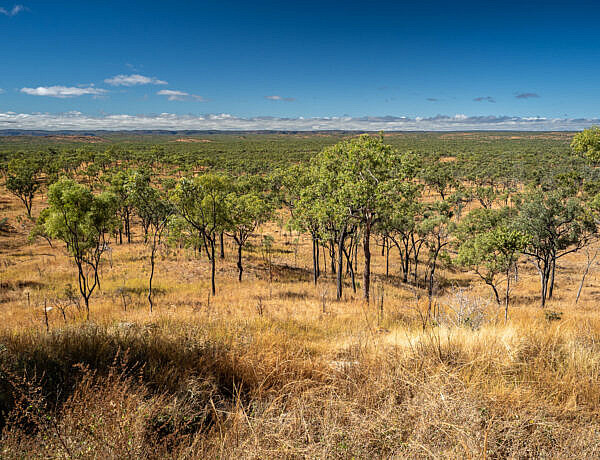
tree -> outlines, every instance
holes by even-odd
[[[532,258],[540,276],[540,292],[541,306],[544,307],[547,299],[552,297],[557,260],[586,246],[596,233],[596,224],[577,197],[570,196],[561,189],[547,191],[537,188],[524,195],[518,204],[517,228],[528,237],[528,243],[523,253]]]
[[[153,310],[153,297],[152,284],[155,271],[155,259],[157,250],[160,243],[163,232],[175,210],[173,205],[163,197],[159,190],[153,187],[138,173],[133,173],[129,178],[124,185],[131,203],[133,203],[134,208],[143,221],[148,222],[148,228],[149,238],[145,238],[150,247],[150,262],[151,268],[148,285],[148,299],[151,313]]]
[[[118,209],[118,213],[122,221],[122,226],[119,226],[119,242],[122,243],[122,235],[124,231],[128,243],[131,243],[131,211],[132,205],[128,190],[125,186],[133,172],[134,171],[128,171],[118,170],[108,178],[109,185],[108,190],[112,193],[117,196],[119,205]]]
[[[331,197],[347,215],[353,219],[362,227],[363,237],[364,268],[363,273],[363,296],[368,302],[370,297],[371,258],[370,241],[374,225],[378,221],[389,202],[393,197],[390,192],[392,188],[388,185],[391,179],[402,180],[407,164],[399,154],[389,145],[384,144],[382,136],[378,137],[362,135],[326,148],[314,158],[313,163],[323,173],[329,171],[330,182],[334,183],[336,187],[331,187],[335,196]]]
[[[80,292],[85,302],[87,317],[89,321],[89,299],[93,292],[100,282],[98,272],[101,259],[103,254],[107,248],[106,239],[106,234],[113,230],[117,224],[115,217],[117,206],[116,196],[106,192],[95,196],[89,188],[70,179],[61,179],[49,188],[48,197],[48,212],[44,215],[46,232],[49,236],[62,240],[66,245],[67,251],[73,259],[78,269],[78,283]]]
[[[135,198],[143,197],[151,187],[151,172],[146,169],[141,169],[136,171],[130,171],[126,177],[117,179],[114,190],[125,197],[125,201],[122,206],[127,206],[127,212],[130,213],[130,206],[139,211],[145,205],[142,203],[136,203]],[[144,243],[147,243],[150,229],[150,214],[146,213],[138,213],[141,223],[144,236]],[[122,185],[118,185],[120,180],[126,181]],[[131,218],[128,214],[128,220]],[[125,224],[129,227],[129,223]],[[124,186],[126,182],[127,187]]]
[[[6,188],[11,193],[20,199],[25,206],[28,217],[32,218],[32,202],[35,195],[41,187],[41,182],[39,175],[41,169],[38,163],[30,159],[14,159],[9,162],[7,170]]]
[[[288,209],[292,218],[294,218],[294,212],[302,191],[309,182],[308,169],[305,165],[299,164],[294,164],[284,168],[278,168],[269,175],[268,181],[273,197],[276,197],[277,201]]]
[[[600,128],[596,127],[591,127],[591,128],[584,130],[576,135],[574,137],[571,144],[571,148],[577,153],[582,154],[586,159],[592,163],[596,163],[600,162]]]
[[[242,259],[242,251],[248,239],[256,229],[260,225],[266,222],[272,213],[272,208],[269,202],[257,191],[246,191],[239,186],[226,196],[226,219],[225,230],[227,235],[233,238],[237,246],[237,253],[238,281],[242,281],[243,268]]]
[[[328,248],[330,256],[332,272],[336,274],[336,297],[339,301],[342,297],[343,287],[342,278],[344,274],[343,267],[344,255],[353,280],[353,289],[356,289],[354,273],[346,246],[347,239],[356,232],[357,219],[349,212],[348,202],[344,194],[339,193],[341,187],[346,179],[343,169],[343,164],[339,162],[336,155],[321,154],[311,162],[308,173],[308,179],[307,184],[302,190],[300,198],[297,203],[297,211],[296,216],[311,233],[313,240],[313,263],[315,274],[315,283],[317,279],[318,259],[314,257],[318,252],[319,241]]]
[[[452,162],[442,162],[438,160],[423,166],[421,170],[420,175],[428,187],[437,192],[442,200],[446,199],[448,193],[458,185],[455,177],[454,166]]]
[[[211,294],[216,295],[215,276],[216,268],[215,251],[216,239],[222,230],[227,227],[227,208],[225,200],[230,191],[230,181],[227,176],[215,173],[208,173],[192,178],[182,178],[172,193],[172,199],[178,211],[192,229],[196,231],[204,245],[207,256],[211,264]]]
[[[318,196],[318,191],[316,186],[313,184],[304,188],[301,192],[300,197],[295,204],[292,221],[294,226],[301,231],[306,231],[311,235],[312,245],[313,279],[315,286],[320,275],[319,258],[319,244],[321,225],[321,217],[315,204]]]
[[[417,233],[419,226],[419,220],[423,212],[422,193],[423,187],[419,184],[407,181],[396,184],[395,197],[384,210],[384,214],[378,227],[378,231],[393,243],[399,252],[401,269],[403,282],[407,283],[413,258],[413,270],[417,270],[418,251],[420,242]]]
[[[474,270],[480,277],[493,291],[496,301],[500,306],[501,302],[497,287],[498,282],[497,275],[502,274],[506,275],[505,308],[505,320],[507,320],[508,314],[510,287],[510,272],[515,265],[521,252],[525,249],[528,242],[527,236],[520,231],[514,228],[510,220],[510,210],[506,208],[497,210],[484,208],[472,210],[461,223],[457,229],[458,249],[457,263]]]
[[[423,215],[423,219],[420,224],[419,231],[429,252],[428,269],[425,280],[427,285],[429,302],[428,313],[428,317],[431,312],[435,276],[439,261],[441,256],[445,255],[445,249],[450,243],[450,236],[454,227],[454,222],[452,221],[453,211],[451,204],[447,201],[441,201],[439,200],[427,205]]]

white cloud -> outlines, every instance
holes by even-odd
[[[154,77],[149,77],[137,74],[128,75],[121,74],[104,80],[105,83],[115,86],[131,86],[151,84],[158,85],[165,85],[169,83],[158,79]]]
[[[167,96],[169,101],[183,101],[191,99],[194,99],[200,102],[204,102],[206,100],[201,96],[187,93],[182,91],[172,90],[160,90],[155,94],[163,96]]]
[[[2,7],[0,7],[0,14],[11,17],[15,16],[21,12],[26,10],[26,8],[22,5],[16,5],[11,9],[6,9]]]
[[[289,97],[284,97],[277,95],[272,95],[270,96],[265,96],[266,99],[276,101],[282,101],[291,102],[295,101],[295,98]]]
[[[82,87],[75,87],[57,86],[43,87],[41,86],[36,88],[31,88],[25,87],[20,90],[23,93],[36,96],[44,96],[60,98],[68,98],[77,96],[88,95],[100,96],[106,93],[107,91],[103,89],[92,87],[94,86]]]
[[[0,94],[2,94],[6,91],[4,89],[0,88]]]
[[[472,117],[460,114],[453,116],[440,115],[428,118],[414,118],[389,116],[379,117],[341,117],[295,118],[259,117],[243,118],[228,114],[182,115],[167,113],[148,115],[134,115],[118,114],[93,117],[76,111],[62,114],[34,113],[29,114],[6,112],[0,114],[0,129],[74,130],[243,130],[297,130],[301,131],[324,130],[389,131],[452,131],[475,130],[524,130],[533,131],[580,130],[593,125],[600,125],[600,119],[565,119],[536,117],[480,116]]]

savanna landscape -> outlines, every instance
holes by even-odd
[[[8,133],[0,139],[0,417],[2,458],[455,458],[487,459],[538,458],[576,459],[600,457],[600,256],[599,129],[579,132],[448,132],[444,133],[270,132],[164,132]]]

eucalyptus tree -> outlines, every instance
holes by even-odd
[[[515,228],[512,219],[510,208],[496,209],[477,208],[472,211],[461,221],[456,230],[458,253],[456,261],[460,265],[473,269],[478,276],[492,289],[496,301],[500,306],[501,302],[497,287],[500,282],[498,275],[505,275],[506,288],[505,293],[505,321],[508,316],[508,312],[510,288],[510,272],[515,266],[521,253],[528,243],[527,235]]]
[[[600,128],[596,127],[591,127],[591,128],[584,130],[576,135],[574,137],[571,144],[573,151],[584,156],[591,164],[598,164],[600,161]]]
[[[439,158],[437,160],[425,163],[421,169],[419,175],[428,187],[439,194],[441,199],[445,200],[447,196],[458,184],[455,175],[455,167],[454,162],[448,162],[440,161]]]
[[[407,166],[402,157],[391,146],[384,143],[382,136],[378,137],[362,135],[326,148],[314,157],[313,165],[324,172],[331,168],[331,175],[329,180],[336,185],[332,189],[335,196],[331,198],[339,205],[339,209],[343,209],[344,214],[357,222],[362,227],[364,260],[363,279],[363,296],[368,302],[370,297],[371,261],[370,239],[376,223],[382,216],[383,209],[389,205],[391,195],[389,181],[401,179]]]
[[[406,283],[411,272],[411,259],[413,263],[413,269],[417,271],[418,263],[418,253],[420,248],[421,238],[417,233],[419,229],[419,224],[424,208],[422,201],[423,185],[410,181],[403,181],[396,184],[395,195],[383,212],[377,231],[390,240],[399,252],[402,280]]]
[[[6,175],[6,187],[9,192],[21,200],[26,209],[28,217],[32,218],[32,204],[34,196],[39,192],[42,184],[40,173],[42,169],[39,163],[29,158],[14,158],[8,163]]]
[[[130,227],[131,211],[136,210],[137,214],[140,219],[143,232],[144,243],[147,243],[149,236],[151,222],[149,213],[139,212],[144,207],[143,203],[136,203],[136,199],[143,196],[151,188],[152,178],[151,172],[145,167],[140,169],[127,171],[126,175],[118,177],[115,182],[113,190],[119,193],[120,198],[125,198],[121,206],[124,206],[123,211],[127,217],[128,241],[131,242],[131,231]]]
[[[144,240],[150,247],[150,272],[148,284],[148,300],[151,313],[153,310],[153,281],[155,270],[156,253],[161,242],[163,233],[167,226],[169,220],[175,211],[174,207],[159,190],[143,179],[140,180],[140,172],[129,175],[124,185],[125,191],[137,214],[143,221],[148,222],[148,229],[149,237]]]
[[[308,175],[310,184],[304,189],[299,202],[299,209],[303,209],[304,215],[316,222],[320,239],[328,242],[332,265],[332,273],[336,273],[336,297],[340,301],[343,291],[343,267],[344,255],[348,256],[346,249],[346,243],[349,236],[354,230],[357,222],[356,218],[349,210],[349,203],[346,196],[340,192],[346,181],[344,166],[335,155],[328,155],[323,152],[311,161]],[[355,290],[355,282],[352,286]]]
[[[118,227],[119,235],[119,242],[122,243],[124,232],[128,243],[131,243],[131,223],[132,205],[129,190],[126,186],[127,183],[134,171],[128,170],[119,170],[107,177],[108,185],[108,191],[116,195],[118,199],[118,210],[117,212],[123,224]]]
[[[70,179],[62,179],[50,186],[48,193],[48,202],[49,206],[43,214],[45,230],[50,237],[62,240],[66,244],[66,248],[78,269],[78,286],[85,303],[88,321],[90,316],[89,305],[89,300],[96,287],[100,285],[99,274],[99,267],[102,256],[107,248],[106,237],[117,225],[115,217],[117,206],[117,199],[113,194],[106,192],[95,196],[89,188]]]
[[[420,224],[419,231],[423,238],[425,245],[429,252],[425,281],[427,285],[427,289],[429,301],[429,310],[431,309],[435,280],[436,271],[441,257],[447,256],[446,248],[450,243],[450,238],[456,223],[452,220],[453,214],[453,206],[447,201],[439,200],[431,203],[427,203],[423,214],[423,218]]]
[[[315,204],[318,199],[318,187],[314,184],[310,184],[301,191],[300,196],[295,204],[292,225],[298,230],[307,232],[311,235],[312,249],[313,280],[316,285],[320,276],[319,253],[319,245],[321,226],[320,212]]]
[[[256,230],[258,226],[268,221],[273,212],[273,208],[269,200],[261,189],[263,187],[254,187],[250,184],[236,183],[232,191],[225,197],[225,216],[226,222],[224,226],[224,232],[234,240],[237,246],[237,257],[238,279],[241,283],[243,274],[242,253],[243,249],[252,233]]]
[[[271,191],[271,196],[275,199],[288,210],[293,221],[295,215],[295,210],[301,195],[304,188],[309,185],[309,178],[307,166],[303,164],[293,164],[284,168],[277,168],[269,174],[267,181]]]
[[[532,259],[540,276],[540,292],[541,306],[544,307],[547,299],[552,297],[557,260],[586,246],[597,231],[596,224],[578,197],[569,195],[564,189],[544,190],[538,187],[525,194],[520,200],[517,206],[519,213],[517,219],[518,229],[528,236],[528,243],[523,253]]]
[[[216,267],[215,251],[216,241],[221,231],[226,229],[228,224],[226,198],[231,189],[231,182],[229,177],[219,173],[207,173],[193,178],[183,177],[175,188],[171,196],[173,201],[179,213],[191,228],[195,230],[203,243],[207,256],[211,264],[211,294],[216,295],[215,277]]]

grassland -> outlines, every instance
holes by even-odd
[[[184,249],[161,249],[155,281],[160,293],[151,315],[144,294],[149,266],[139,227],[135,226],[133,244],[114,245],[101,270],[101,289],[92,296],[90,323],[67,287],[74,284],[75,271],[61,244],[27,240],[31,225],[18,201],[1,188],[0,203],[12,229],[0,235],[0,401],[2,416],[1,458],[591,458],[600,458],[600,319],[597,310],[600,274],[593,265],[578,303],[574,302],[585,260],[579,252],[561,260],[555,296],[544,310],[539,309],[537,272],[524,259],[519,265],[519,279],[513,286],[509,322],[476,275],[443,268],[435,307],[440,311],[434,324],[425,324],[426,293],[400,282],[396,274],[397,259],[392,251],[390,276],[385,277],[385,258],[374,250],[374,299],[368,306],[347,284],[343,300],[335,302],[335,281],[330,272],[315,286],[311,280],[310,239],[272,223],[259,229],[247,254],[245,281],[237,282],[234,248],[227,243],[224,259],[217,262],[217,296],[209,296],[209,262]],[[256,246],[264,234],[275,238],[271,281],[267,262]],[[43,195],[34,201],[34,216],[44,207]]]

